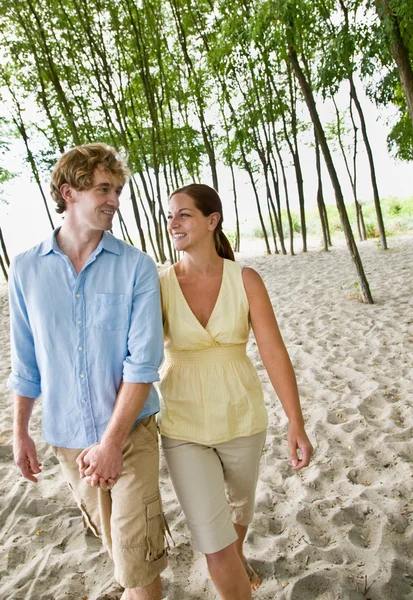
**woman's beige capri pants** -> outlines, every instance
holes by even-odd
[[[266,435],[266,431],[247,437],[242,437],[210,446],[162,437],[163,448],[173,486],[186,518],[191,532],[193,545],[195,549],[205,554],[214,553],[226,547],[238,539],[233,523],[246,526],[252,521],[254,512],[255,494],[259,470],[259,463]]]

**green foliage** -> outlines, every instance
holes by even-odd
[[[376,0],[375,4],[380,21],[380,26],[375,29],[382,44],[378,48],[378,57],[385,69],[382,69],[382,80],[377,83],[375,92],[376,100],[380,103],[384,103],[390,99],[398,109],[399,116],[397,121],[388,137],[388,146],[397,157],[403,160],[409,161],[413,160],[413,115],[409,114],[406,101],[399,80],[407,75],[399,74],[394,67],[394,59],[389,56],[407,51],[407,60],[413,65],[413,13],[411,0]],[[391,49],[397,46],[397,51]]]
[[[407,110],[406,103],[404,101],[400,104],[399,119],[393,127],[387,139],[389,150],[399,159],[406,161],[413,161],[413,127],[412,120]]]
[[[397,215],[401,212],[403,208],[403,204],[397,199],[392,199],[388,208],[389,214],[393,216]]]
[[[389,236],[405,233],[413,231],[413,198],[402,199],[392,197],[381,200],[381,204],[386,233]],[[374,203],[371,201],[361,203],[368,237],[379,237],[379,233],[377,225]],[[336,206],[328,204],[326,207],[330,226],[332,233],[342,234],[342,229]],[[321,234],[317,209],[313,209],[307,213],[309,231],[313,234]],[[357,230],[356,219],[356,213],[354,204],[349,204],[346,206],[353,232]]]
[[[381,203],[387,236],[398,235],[413,232],[413,197],[403,199],[392,197],[381,200]],[[368,238],[379,238],[379,232],[377,226],[374,202],[361,202]],[[333,235],[344,236],[339,215],[336,206],[332,204],[327,204],[326,207],[330,230]],[[317,207],[306,211],[306,221],[308,234],[314,236],[322,236],[319,216]],[[357,232],[356,215],[355,207],[352,203],[346,206],[353,232]],[[252,224],[249,230],[245,232],[253,237],[263,239],[263,232],[257,224]],[[299,212],[292,210],[293,228],[296,235],[300,234]],[[282,211],[282,215],[284,236],[288,239],[289,233],[288,228],[287,215],[285,211]],[[265,224],[269,231],[270,224],[268,218]]]
[[[0,161],[9,149],[10,145],[10,141],[13,136],[13,131],[10,126],[10,124],[5,118],[1,117],[0,120]],[[7,169],[0,165],[0,185],[4,184],[14,178],[18,174]],[[2,197],[3,193],[0,187],[0,200],[4,201]]]
[[[387,21],[378,19],[373,0],[255,0],[240,3],[236,0],[123,0],[117,3],[112,0],[35,0],[3,0],[0,9],[0,104],[10,112],[13,127],[26,144],[28,162],[35,173],[48,173],[57,155],[72,145],[98,140],[116,146],[127,154],[153,219],[161,206],[161,191],[198,177],[205,163],[213,170],[219,156],[226,166],[247,169],[252,183],[293,158],[311,125],[301,115],[301,94],[291,68],[291,48],[295,51],[315,92],[331,99],[343,82],[358,74],[378,105],[392,103],[398,108],[399,118],[389,137],[389,147],[400,159],[413,160],[413,131],[390,50],[391,34]],[[388,0],[410,54],[413,50],[413,13],[410,0]],[[339,129],[345,137],[346,124],[340,115],[337,123],[329,128],[330,141],[338,138]],[[341,227],[337,214],[331,215],[331,229],[338,232]],[[300,233],[300,219],[293,213],[293,232]],[[282,213],[285,236],[289,235],[287,215]],[[317,230],[316,221],[308,220],[309,233]],[[374,217],[369,218],[370,230],[374,234]],[[395,216],[404,222],[402,209]],[[2,170],[0,180],[11,175]]]
[[[290,211],[291,215],[293,233],[301,234],[301,226],[300,217],[298,211]],[[281,214],[283,227],[283,231],[284,237],[288,238],[290,233],[288,219],[287,211],[282,209]]]
[[[365,221],[366,232],[368,238],[378,238],[380,234],[376,224],[370,221]]]

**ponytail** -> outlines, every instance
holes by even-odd
[[[228,259],[232,261],[235,261],[234,253],[230,243],[228,239],[220,227],[220,224],[215,230],[214,235],[215,247],[218,255],[224,259]]]

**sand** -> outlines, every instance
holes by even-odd
[[[258,600],[402,600],[413,599],[413,444],[412,440],[413,422],[413,237],[389,238],[391,249],[383,253],[373,239],[358,245],[376,304],[368,306],[357,301],[356,277],[346,248],[341,243],[327,254],[316,250],[294,257],[241,255],[241,261],[259,271],[266,283],[297,374],[308,433],[316,449],[312,465],[304,471],[294,474],[287,465],[286,420],[264,370],[253,338],[248,349],[261,377],[270,419],[257,494],[256,514],[248,538],[247,553],[264,582],[254,597]],[[11,434],[12,420],[11,394],[6,390],[9,362],[7,288],[0,286],[0,446],[2,486],[0,492],[0,600],[118,599],[121,592],[112,579],[112,565],[97,539],[82,528],[82,521],[50,450],[40,439],[40,410],[36,407],[31,426],[44,467],[38,486],[22,479],[13,463]],[[165,511],[176,545],[170,552],[170,564],[164,575],[164,598],[171,600],[196,600],[217,598],[201,555],[192,550],[188,530],[162,462],[161,483]]]

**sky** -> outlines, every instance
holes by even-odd
[[[24,163],[24,151],[22,143],[18,141],[12,143],[10,153],[3,158],[2,165],[6,168],[20,172],[19,176],[4,187],[0,200],[0,223],[9,253],[11,257],[31,247],[50,235],[51,231],[42,199],[35,183],[31,181],[29,168]],[[386,140],[394,114],[392,108],[379,112],[366,97],[362,95],[362,102],[375,161],[379,192],[382,198],[391,196],[405,198],[413,196],[413,165],[396,160],[388,154]],[[258,223],[255,199],[246,173],[238,171],[236,175],[241,228],[245,231],[253,229]],[[316,205],[317,179],[315,165],[314,149],[310,147],[311,139],[311,131],[300,147],[306,204],[309,209]],[[229,170],[220,165],[219,170],[220,193],[224,209],[224,230],[233,231],[235,226],[235,215],[233,205],[232,183]],[[358,173],[358,198],[362,201],[370,201],[372,197],[370,173],[365,150],[361,138],[359,142]],[[334,154],[335,163],[347,202],[353,202],[351,189],[341,154],[337,150]],[[121,198],[121,210],[133,238],[138,240],[129,196],[126,189]],[[298,203],[293,166],[286,153],[291,207],[297,209]],[[324,167],[324,190],[326,203],[334,205],[335,201],[328,174]],[[331,106],[327,103],[318,107],[324,124],[332,120],[334,114]],[[347,105],[347,91],[343,88],[338,97],[339,110],[344,110]],[[54,212],[54,202],[50,199],[49,206],[56,227],[62,223],[61,217]],[[209,170],[205,168],[202,183],[212,184]],[[309,120],[305,106],[302,106],[302,119]],[[115,235],[121,236],[117,221],[114,227]],[[48,193],[48,182],[46,179],[44,188]],[[167,206],[166,196],[163,205]]]

